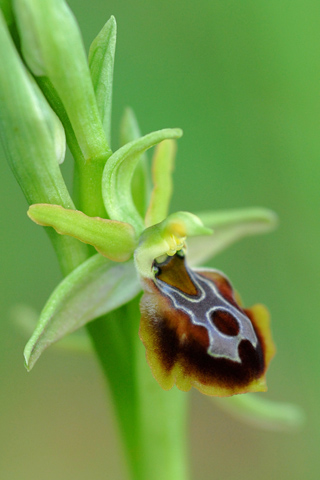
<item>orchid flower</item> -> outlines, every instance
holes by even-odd
[[[181,129],[163,129],[141,137],[133,110],[126,110],[121,127],[122,146],[112,153],[110,143],[112,80],[117,24],[112,16],[92,43],[87,62],[78,25],[64,0],[14,0],[0,17],[0,40],[1,58],[6,68],[0,70],[0,106],[1,138],[7,159],[30,205],[28,215],[35,223],[44,226],[55,249],[64,277],[48,299],[24,353],[26,366],[29,371],[48,347],[67,335],[86,325],[115,393],[114,397],[122,414],[120,420],[136,478],[151,478],[147,473],[157,449],[151,452],[147,444],[153,428],[168,428],[162,420],[156,426],[151,418],[138,428],[135,423],[142,420],[151,406],[142,401],[146,359],[142,359],[141,367],[132,367],[141,348],[134,345],[139,332],[133,330],[135,313],[130,314],[132,300],[144,292],[140,302],[141,318],[139,334],[146,350],[146,357],[154,377],[165,391],[175,386],[185,392],[193,387],[210,396],[225,396],[266,390],[266,371],[275,352],[267,309],[261,305],[244,309],[239,296],[224,273],[203,266],[209,259],[244,236],[271,231],[277,224],[277,216],[267,209],[259,208],[193,213],[181,211],[169,214],[169,205],[172,193],[172,173],[176,151],[176,140],[182,136]],[[149,393],[159,400],[164,413],[176,409],[177,423],[183,424],[182,396],[173,396],[153,385]],[[287,417],[274,407],[272,415],[265,402],[261,409],[251,400],[239,407],[240,413],[247,404],[253,417],[293,423],[297,420],[296,410]],[[66,141],[75,160],[74,199],[69,193],[59,167],[64,160]],[[138,412],[126,400],[115,378],[116,367],[122,375],[131,375],[126,394],[145,407]],[[127,316],[125,331],[103,335],[107,331],[110,312],[122,319]],[[139,437],[147,459],[143,477],[137,465],[134,443]],[[22,57],[18,52],[6,26],[17,28],[20,37]],[[171,442],[181,442],[182,430],[178,427],[174,436],[167,434],[168,456]],[[155,146],[152,162],[152,191],[150,191],[149,167],[146,152]],[[106,361],[106,350],[112,352],[113,343],[117,344],[115,366]],[[166,478],[185,479],[179,466],[180,477],[176,476],[176,460],[171,474],[164,463]]]

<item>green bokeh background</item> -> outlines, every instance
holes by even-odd
[[[182,127],[185,133],[179,144],[172,209],[198,210],[255,206],[267,206],[278,212],[281,220],[280,228],[273,234],[244,240],[221,255],[210,265],[226,271],[248,306],[258,301],[267,304],[272,314],[273,330],[278,352],[268,374],[268,398],[293,402],[303,406],[307,415],[306,427],[295,433],[263,432],[237,422],[216,408],[211,400],[193,391],[190,424],[190,455],[193,480],[268,479],[313,480],[320,477],[319,435],[320,431],[319,399],[319,292],[320,238],[319,203],[320,163],[320,4],[316,0],[269,2],[200,0],[197,5],[189,0],[140,2],[91,0],[70,0],[70,5],[78,18],[87,47],[111,14],[115,14],[118,24],[118,36],[114,90],[114,148],[117,144],[116,132],[124,107],[130,105],[135,109],[143,133],[165,127]],[[126,475],[111,407],[105,409],[106,394],[101,373],[92,355],[81,357],[48,351],[29,375],[24,371],[22,353],[26,338],[12,322],[10,310],[15,303],[27,303],[40,310],[51,290],[61,278],[46,235],[26,218],[27,205],[4,159],[0,163],[1,244],[0,407],[1,422],[0,445],[0,478],[4,480],[59,480],[125,480]],[[63,169],[69,174],[70,166]]]

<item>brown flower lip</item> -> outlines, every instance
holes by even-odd
[[[236,301],[233,289],[228,279],[220,271],[209,269],[192,271],[178,253],[159,264],[155,264],[156,270],[155,279],[143,279],[144,294],[141,301],[141,313],[140,336],[146,348],[146,355],[154,376],[164,389],[170,389],[175,383],[179,389],[187,391],[193,386],[205,394],[217,396],[225,396],[252,391],[266,391],[265,373],[275,350],[271,336],[268,312],[261,304],[248,309],[242,309]]]

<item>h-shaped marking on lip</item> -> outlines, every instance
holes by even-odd
[[[187,268],[187,271],[193,283],[197,287],[198,295],[188,295],[177,288],[170,285],[156,277],[155,282],[160,291],[172,301],[174,307],[186,313],[193,324],[205,327],[207,329],[209,337],[209,345],[207,353],[216,358],[225,358],[236,362],[241,363],[238,349],[239,345],[242,340],[248,340],[256,348],[258,340],[249,318],[232,305],[220,294],[218,289],[212,281]],[[227,335],[219,331],[210,318],[216,311],[223,311],[227,312],[235,318],[239,326],[239,333],[234,336]]]

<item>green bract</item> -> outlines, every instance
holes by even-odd
[[[44,202],[61,204],[68,208],[73,208],[73,202],[67,190],[58,165],[64,157],[65,143],[64,133],[61,124],[44,97],[35,81],[28,73],[17,53],[7,30],[2,16],[0,16],[0,51],[2,61],[6,68],[0,68],[0,105],[1,137],[6,156],[15,175],[29,203]]]
[[[89,66],[97,103],[100,116],[109,145],[111,141],[111,133],[110,131],[111,125],[112,89],[114,60],[116,43],[116,22],[114,17],[112,16],[92,43],[89,52]]]

